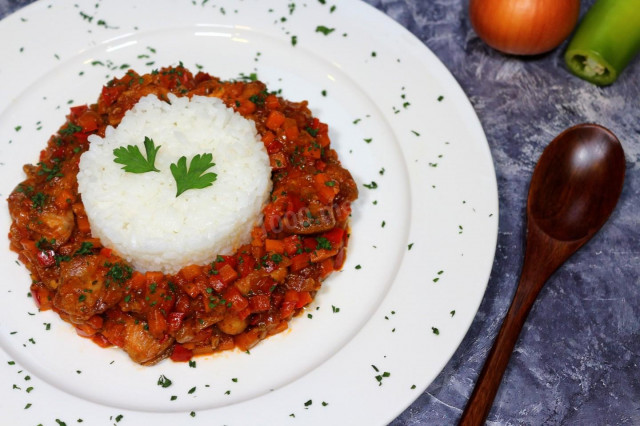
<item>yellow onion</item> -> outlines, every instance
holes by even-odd
[[[490,46],[505,53],[519,55],[533,55],[548,52],[556,47],[569,36],[576,24],[579,16],[580,0],[470,0],[469,10],[471,23],[478,36]]]

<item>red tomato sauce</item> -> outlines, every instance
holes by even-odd
[[[96,104],[73,107],[59,131],[50,138],[36,165],[24,165],[26,177],[7,198],[12,222],[9,234],[10,246],[29,270],[32,278],[31,293],[40,310],[52,309],[64,320],[74,325],[78,334],[104,347],[115,346],[122,348],[137,363],[150,365],[168,357],[177,362],[189,361],[193,356],[237,348],[245,352],[261,340],[287,329],[289,321],[310,303],[326,277],[343,265],[349,235],[348,222],[352,203],[358,196],[357,187],[349,172],[341,166],[336,152],[331,148],[327,125],[311,115],[306,102],[291,102],[269,91],[262,82],[246,78],[236,81],[223,81],[201,71],[195,75],[181,65],[141,75],[132,70],[105,85]],[[136,271],[112,250],[93,237],[77,186],[78,166],[81,154],[89,148],[88,135],[104,135],[106,125],[117,126],[124,115],[142,96],[153,94],[166,101],[168,92],[180,96],[215,96],[246,118],[254,121],[270,158],[273,186],[270,201],[263,209],[264,225],[253,229],[250,242],[230,256],[219,256],[209,265],[187,265],[175,275]]]

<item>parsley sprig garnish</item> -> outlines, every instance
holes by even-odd
[[[161,146],[155,147],[153,140],[145,136],[144,145],[146,153],[146,159],[142,154],[138,146],[129,145],[126,147],[120,147],[113,150],[113,152],[115,157],[114,162],[125,166],[121,168],[127,172],[136,173],[144,173],[152,171],[159,172],[154,163],[157,152]]]
[[[211,185],[217,178],[217,174],[212,172],[204,174],[204,172],[215,165],[212,161],[213,156],[209,153],[195,155],[192,159],[187,169],[187,161],[185,156],[182,156],[177,163],[173,163],[169,166],[177,185],[177,197],[189,189],[202,189]]]

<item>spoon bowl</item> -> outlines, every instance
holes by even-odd
[[[622,146],[614,134],[604,127],[594,124],[582,124],[570,128],[558,135],[547,147],[540,158],[532,176],[527,205],[527,239],[524,262],[520,279],[513,300],[461,418],[459,425],[481,425],[487,417],[507,365],[527,316],[545,282],[566,260],[589,240],[605,223],[614,209],[622,190],[625,171],[625,161]]]
[[[583,124],[567,129],[555,138],[544,151],[535,169],[531,182],[527,212],[529,219],[534,221],[541,230],[554,239],[568,241],[580,239],[598,230],[608,218],[616,204],[621,191],[625,171],[624,154],[621,145],[615,135],[606,128],[593,124]]]

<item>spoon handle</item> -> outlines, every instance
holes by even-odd
[[[569,242],[559,242],[552,239],[542,232],[533,222],[529,220],[527,232],[527,242],[523,267],[518,285],[514,297],[473,391],[458,425],[468,426],[473,425],[482,425],[489,412],[514,348],[527,317],[540,291],[549,277],[586,239]]]
[[[528,286],[519,285],[511,305],[506,315],[499,332],[489,353],[470,398],[460,420],[459,425],[464,426],[479,425],[483,424],[489,412],[521,330],[535,298],[530,291],[524,291]]]

